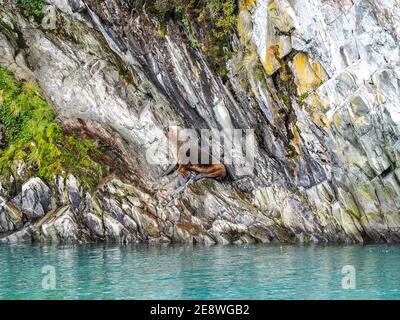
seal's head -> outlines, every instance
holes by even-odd
[[[164,135],[168,137],[170,130],[170,126],[167,126],[163,128],[163,131]]]
[[[182,129],[181,127],[177,126],[167,126],[163,128],[163,132],[165,136],[169,139],[177,139],[178,135],[179,137],[179,133]]]

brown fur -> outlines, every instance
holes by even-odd
[[[224,179],[227,175],[227,173],[225,165],[218,161],[214,160],[215,164],[183,164],[179,157],[179,151],[183,143],[178,141],[175,137],[170,136],[173,134],[167,127],[164,131],[167,138],[169,139],[170,145],[176,159],[178,166],[178,174],[184,181],[188,180],[190,176],[190,172],[194,172],[197,174],[198,180],[204,178],[212,178],[220,180]],[[199,148],[198,159],[201,159],[201,154],[205,152]]]

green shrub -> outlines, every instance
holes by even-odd
[[[56,122],[56,115],[53,107],[40,96],[40,89],[36,84],[26,83],[18,83],[14,78],[11,72],[0,67],[0,120],[4,127],[4,142],[5,146],[0,152],[0,174],[7,178],[13,174],[13,164],[16,159],[27,163],[28,174],[37,176],[50,183],[55,175],[71,173],[79,178],[85,188],[93,188],[101,177],[102,166],[88,156],[97,157],[100,152],[94,145],[92,141],[87,139],[79,139],[71,135],[67,136]]]
[[[38,18],[42,17],[42,11],[45,5],[45,4],[44,0],[17,0],[17,2],[18,6],[22,9],[24,14],[26,15],[33,16],[36,18]]]
[[[146,12],[156,17],[160,23],[160,29],[163,35],[166,31],[166,23],[171,19],[178,22],[182,26],[189,41],[192,47],[200,47],[209,59],[215,71],[223,78],[227,76],[226,61],[232,57],[229,53],[230,45],[230,36],[236,29],[238,9],[238,5],[236,0],[156,0],[146,4]],[[195,34],[194,30],[202,30]]]
[[[232,53],[230,41],[230,36],[234,33],[236,29],[238,9],[238,5],[236,0],[202,0],[196,1],[196,5],[193,7],[192,12],[193,19],[199,24],[205,35],[200,46],[208,57],[211,64],[214,69],[225,82],[227,75],[226,62],[232,57]]]
[[[298,103],[301,107],[302,106],[304,105],[306,100],[308,99],[309,95],[308,93],[304,93],[298,97]]]
[[[208,1],[208,5],[212,21],[215,27],[214,36],[218,39],[224,39],[232,33],[235,29],[237,21],[237,0],[212,0]]]
[[[194,37],[190,22],[187,17],[186,17],[181,20],[181,24],[183,25],[186,35],[189,40],[191,44],[192,48],[196,48],[198,46],[198,42],[196,38]]]

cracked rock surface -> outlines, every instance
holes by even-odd
[[[123,170],[104,178],[94,192],[84,191],[77,176],[55,177],[52,186],[36,177],[26,177],[20,189],[12,191],[0,184],[0,242],[48,242],[79,243],[102,241],[125,243],[142,242],[240,243],[309,242],[360,243],[400,241],[400,1],[350,0],[255,0],[240,8],[239,17],[243,26],[232,37],[233,54],[228,64],[228,79],[223,81],[211,67],[201,48],[192,48],[177,22],[168,21],[166,36],[160,37],[156,20],[138,8],[141,1],[77,1],[55,0],[46,2],[54,10],[57,23],[54,29],[48,29],[19,13],[14,1],[0,0],[0,65],[11,69],[18,80],[37,81],[48,99],[55,107],[65,129],[78,127],[93,132],[115,145]],[[254,129],[258,138],[254,174],[243,177],[230,168],[231,177],[223,183],[211,180],[192,183],[177,197],[173,198],[177,176],[158,178],[165,168],[160,163],[166,151],[156,148],[164,125],[177,124],[190,128]],[[236,67],[244,47],[253,49],[262,65],[263,77],[248,75],[248,87],[244,89]],[[146,159],[146,151],[159,150],[150,164]]]

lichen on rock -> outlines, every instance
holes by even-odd
[[[311,1],[307,0],[201,1],[78,1],[45,1],[44,11],[29,11],[25,1],[4,1],[4,9],[0,9],[0,74],[1,162],[3,169],[0,187],[0,241],[75,242],[106,241],[124,243],[143,242],[239,243],[308,242],[400,242],[400,204],[398,200],[400,185],[399,141],[400,101],[399,7],[392,1]],[[161,178],[163,150],[157,148],[156,161],[149,163],[145,154],[162,139],[161,129],[170,123],[198,129],[215,128],[223,131],[231,128],[254,129],[257,143],[253,175],[242,177],[232,167],[230,177],[226,182],[206,181],[190,184],[178,197],[172,198],[176,187],[174,178]],[[50,28],[42,25],[40,15],[51,11],[56,23]]]

